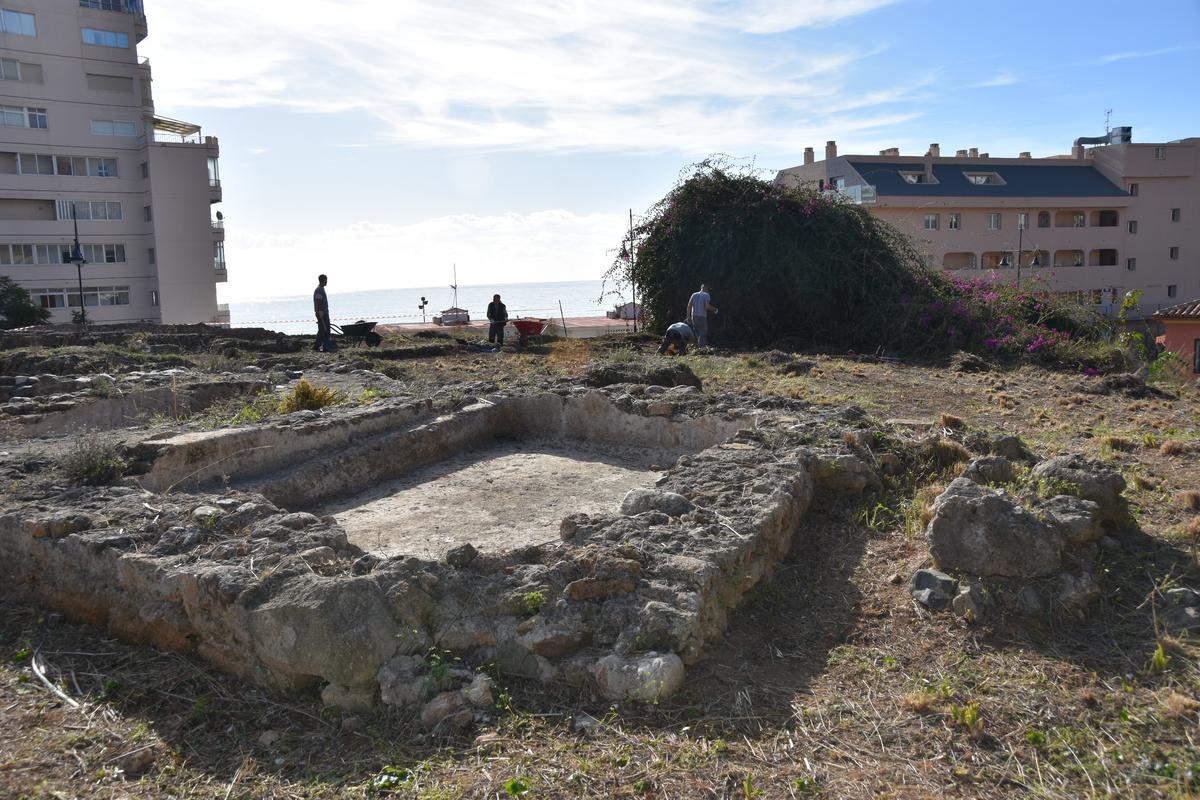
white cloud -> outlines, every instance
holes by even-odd
[[[1184,52],[1194,51],[1200,48],[1198,44],[1174,46],[1150,50],[1117,52],[1103,56],[1097,62],[1106,64],[1129,60],[1148,58]]]
[[[613,261],[613,249],[619,246],[628,220],[619,214],[578,215],[564,210],[549,210],[526,214],[456,215],[433,218],[406,226],[363,222],[337,229],[285,235],[257,235],[230,229],[227,242],[231,281],[222,288],[222,302],[302,294],[313,276],[325,272],[335,278],[340,292],[441,284],[456,263],[461,285],[598,279]]]
[[[844,71],[873,52],[850,42],[803,48],[783,33],[803,27],[826,25],[867,13],[897,0],[650,0],[630,4],[583,0],[532,0],[502,4],[473,0],[446,3],[433,0],[257,0],[251,3],[158,3],[151,13],[151,36],[142,48],[153,60],[159,106],[272,107],[344,115],[348,140],[370,138],[369,118],[379,121],[384,141],[405,145],[499,149],[709,152],[716,149],[787,148],[830,133],[823,108],[844,99]],[[878,103],[888,103],[904,92],[884,91]],[[197,38],[196,30],[218,32]]]
[[[970,88],[988,88],[1003,87],[1017,84],[1021,81],[1015,74],[1009,71],[1003,71],[990,78],[978,83],[972,84]]]

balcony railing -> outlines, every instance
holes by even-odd
[[[209,184],[210,188],[215,189],[221,189],[221,182],[219,178],[213,178],[209,177]]]
[[[79,0],[79,7],[85,8],[126,13],[141,16],[145,16],[142,0]]]
[[[192,133],[185,134],[166,131],[156,129],[154,132],[154,141],[160,143],[183,144],[204,144],[203,138],[199,131]]]
[[[839,194],[848,199],[855,204],[872,204],[876,202],[877,198],[876,187],[872,185],[855,185],[842,187],[837,190]]]
[[[213,233],[223,233],[225,229],[223,221],[211,221],[211,229]]]

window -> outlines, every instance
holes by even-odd
[[[25,153],[20,153],[17,158],[19,174],[30,175],[56,175],[54,156]]]
[[[110,286],[90,287],[84,286],[83,291],[84,307],[108,306],[129,305],[129,286]],[[66,289],[68,306],[75,307],[79,306],[79,292],[74,286]]]
[[[7,33],[32,37],[37,35],[35,19],[33,14],[19,12],[7,10],[0,10],[0,31]]]
[[[1128,188],[1129,195],[1134,196],[1138,196],[1139,192],[1138,185],[1137,183],[1131,183]]]
[[[21,81],[20,63],[16,60],[4,59],[0,59],[0,80]]]
[[[158,290],[151,290],[151,302],[152,306],[159,306],[159,295]]]
[[[1180,248],[1177,246],[1173,246],[1169,248],[1169,258],[1172,260],[1178,260],[1179,256]]]
[[[147,253],[148,264],[152,265],[156,264],[156,248],[148,248]]]
[[[219,158],[211,157],[207,160],[208,166],[209,182],[211,187],[220,187]],[[834,180],[842,181],[840,179],[830,179],[830,189],[834,186]]]
[[[1138,231],[1138,224],[1136,220],[1132,220],[1128,222],[1128,232],[1131,234],[1136,234]]]
[[[1181,222],[1181,208],[1172,208],[1171,211],[1171,222]]]
[[[137,135],[137,124],[131,121],[91,120],[91,132],[95,135],[132,137]]]
[[[141,162],[141,174],[143,179],[149,178],[149,166],[148,162]]]
[[[30,289],[30,295],[32,300],[43,308],[51,309],[65,307],[65,297],[63,289]]]
[[[1166,156],[1165,151],[1165,147],[1154,147],[1154,160],[1165,160]]]
[[[934,177],[923,172],[911,171],[901,171],[899,174],[906,183],[911,184],[934,184],[939,182]]]
[[[224,242],[213,242],[214,260],[214,269],[219,270],[225,270],[226,266],[224,248]]]
[[[1043,211],[1038,213],[1038,228],[1051,228],[1051,214],[1047,211]]]
[[[128,48],[129,45],[127,33],[101,30],[89,28],[82,28],[82,39],[85,44],[114,48]]]
[[[88,158],[86,162],[87,175],[97,177],[118,177],[117,159],[100,158]]]
[[[997,173],[991,172],[968,172],[963,175],[970,184],[979,186],[986,185],[1004,185],[1004,182]]]
[[[45,108],[32,108],[9,106],[0,106],[0,126],[9,127],[19,127],[43,129],[47,128],[47,114]]]
[[[131,77],[90,73],[85,76],[88,90],[132,94],[134,89],[133,79]]]
[[[144,206],[144,222],[152,222],[152,206]]]
[[[26,265],[71,264],[72,246],[63,242],[54,244],[0,244],[0,265]],[[126,263],[125,244],[80,244],[81,253],[88,263]]]
[[[1083,212],[1073,212],[1072,217],[1072,227],[1077,228],[1082,228],[1086,226],[1086,214]]]
[[[939,214],[924,214],[924,229],[928,231],[939,230]]]
[[[1128,258],[1126,266],[1127,271],[1136,271],[1136,258]]]
[[[120,202],[104,201],[73,201],[57,200],[58,220],[73,220],[73,213],[77,214],[79,220],[110,220],[115,221],[123,219],[122,211]]]
[[[987,216],[987,230],[1001,230],[1001,213],[989,213]]]
[[[1177,295],[1177,285],[1167,285],[1167,294],[1168,298],[1175,298]]]
[[[1028,228],[1029,214],[1022,212],[1018,214],[1018,229],[1023,230]]]
[[[961,229],[961,213],[953,213],[949,215],[948,224],[948,228],[952,230],[957,230]]]

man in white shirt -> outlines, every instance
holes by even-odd
[[[718,313],[717,308],[711,304],[711,298],[706,285],[702,284],[699,291],[691,295],[688,303],[687,324],[695,331],[698,347],[704,347],[708,346],[708,315],[710,311],[714,314]]]

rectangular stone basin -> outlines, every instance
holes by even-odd
[[[671,455],[640,447],[595,444],[579,441],[503,441],[464,451],[345,499],[328,502],[310,510],[319,515],[332,515],[345,530],[350,542],[382,557],[410,555],[437,560],[450,549],[468,542],[480,551],[497,553],[558,541],[561,519],[573,513],[614,513],[627,490],[651,486],[664,473],[650,469],[667,467],[675,460]]]

